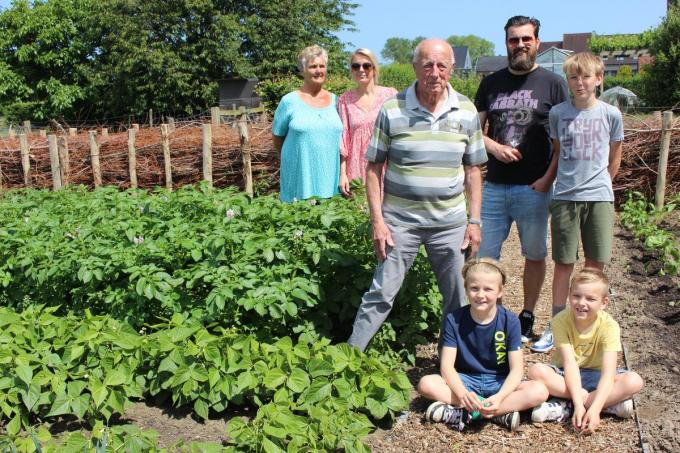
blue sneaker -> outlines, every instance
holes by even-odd
[[[548,327],[541,336],[530,348],[531,351],[539,353],[547,353],[553,348],[554,344],[553,339],[553,335],[550,327]]]
[[[427,421],[439,423],[444,423],[450,427],[458,431],[462,431],[471,420],[470,414],[463,407],[455,407],[445,403],[437,401],[431,404],[426,411],[425,417]]]

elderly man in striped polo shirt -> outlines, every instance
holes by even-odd
[[[442,39],[426,39],[415,48],[413,64],[417,80],[413,85],[384,103],[379,114],[367,153],[366,187],[372,225],[375,252],[380,262],[375,272],[371,287],[364,295],[353,326],[353,332],[348,342],[363,351],[388,315],[405,276],[416,256],[420,245],[424,245],[443,297],[444,320],[447,313],[465,304],[465,295],[461,273],[465,249],[470,248],[471,255],[475,255],[480,243],[481,173],[479,166],[487,160],[479,119],[473,102],[454,90],[448,82],[454,66],[453,48]],[[384,197],[381,204],[380,177],[385,160],[387,164],[384,180]]]

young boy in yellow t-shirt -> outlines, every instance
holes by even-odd
[[[591,434],[600,424],[600,412],[610,413],[625,418],[631,417],[633,413],[632,397],[642,389],[643,381],[637,373],[616,368],[618,351],[622,351],[619,324],[604,310],[608,303],[609,280],[601,270],[594,268],[584,268],[572,278],[569,293],[570,309],[561,312],[552,319],[552,326],[556,349],[552,365],[536,364],[529,369],[529,379],[541,381],[547,388],[551,396],[556,397],[537,407],[532,412],[532,422],[563,421],[572,416],[573,426],[578,430]]]

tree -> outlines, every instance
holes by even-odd
[[[16,0],[11,7],[0,14],[0,100],[3,112],[10,120],[27,118],[41,120],[66,114],[80,101],[86,98],[86,83],[89,65],[94,57],[96,46],[89,40],[86,26],[87,16],[86,12],[92,5],[89,0],[66,0],[36,1],[32,4],[27,0]]]
[[[676,105],[680,104],[680,73],[678,69],[680,65],[680,10],[676,8],[671,8],[662,23],[652,33],[650,51],[654,58],[653,62],[645,67],[643,74],[644,88],[644,96],[647,102],[656,107]]]
[[[460,36],[452,35],[447,38],[447,42],[454,46],[467,46],[471,57],[473,68],[477,61],[480,56],[493,56],[495,53],[495,47],[493,43],[475,35],[464,35]]]
[[[261,78],[295,72],[297,55],[302,48],[315,43],[326,47],[333,63],[341,64],[345,59],[341,42],[334,33],[353,24],[348,18],[355,5],[345,0],[179,0],[165,1],[99,0],[18,0],[0,15],[0,108],[10,119],[91,118],[109,119],[130,115],[143,115],[150,107],[160,113],[193,114],[205,110],[218,101],[216,80],[234,76],[257,76]]]
[[[633,72],[630,66],[628,65],[624,65],[619,68],[617,72],[616,77],[621,78],[630,78],[633,76]]]
[[[405,38],[400,38],[394,37],[387,39],[386,43],[381,52],[382,57],[394,63],[408,64],[412,63],[414,48],[422,41],[427,38],[420,36],[412,40]]]

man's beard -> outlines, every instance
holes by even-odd
[[[525,58],[520,58],[519,55],[525,52],[519,49],[516,49],[512,56],[509,53],[508,60],[510,69],[518,71],[527,71],[531,70],[534,66],[537,54],[537,50],[533,48],[528,48]]]

